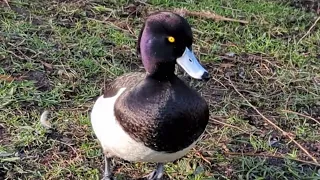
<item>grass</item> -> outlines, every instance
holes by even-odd
[[[299,39],[305,34],[317,18],[315,6],[302,8],[295,0],[286,3],[282,1],[252,0],[244,2],[240,0],[213,1],[209,0],[195,1],[191,0],[179,1],[155,0],[148,1],[149,5],[124,1],[103,0],[69,1],[51,1],[9,0],[10,8],[3,5],[0,10],[0,110],[0,179],[100,179],[103,167],[103,157],[99,146],[92,131],[89,119],[89,114],[95,99],[100,94],[105,79],[109,81],[126,72],[135,71],[143,71],[141,63],[135,53],[136,39],[147,10],[171,10],[175,8],[185,7],[189,10],[208,10],[227,17],[249,21],[249,25],[230,22],[218,22],[198,17],[186,17],[193,27],[195,40],[194,49],[198,57],[214,78],[205,84],[186,77],[179,71],[180,75],[191,85],[200,91],[210,104],[211,120],[203,140],[185,158],[166,165],[166,176],[173,179],[320,179],[319,164],[315,163],[299,148],[284,135],[269,124],[235,91],[237,90],[261,113],[293,137],[316,159],[320,162],[320,135],[319,131],[320,101],[320,31],[319,24],[298,44]],[[140,177],[152,170],[154,164],[138,163],[131,163],[116,159],[114,172],[119,179],[132,179]],[[48,131],[40,125],[39,118],[44,109],[51,109],[50,120],[54,128]]]

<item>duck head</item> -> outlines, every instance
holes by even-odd
[[[192,78],[203,80],[207,80],[210,78],[208,72],[204,69],[195,56],[194,52],[192,51],[193,37],[192,31],[190,26],[186,19],[172,12],[158,12],[150,15],[146,20],[143,26],[138,39],[137,50],[141,56],[143,64],[148,74],[154,78],[159,79],[166,79],[172,77],[174,74],[175,64],[180,65]]]

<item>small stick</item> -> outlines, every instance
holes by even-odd
[[[3,1],[7,6],[7,7],[11,9],[10,4],[9,6],[8,0],[3,0]]]
[[[203,17],[208,19],[212,19],[218,21],[226,21],[237,22],[245,24],[248,24],[249,22],[244,20],[240,20],[229,18],[222,16],[219,15],[208,11],[202,12],[190,11],[186,9],[174,9],[175,12],[184,16],[185,15],[197,17]]]
[[[227,79],[236,92],[247,102],[249,106],[255,110],[261,117],[271,125],[281,132],[282,132],[283,135],[288,137],[290,140],[291,141],[295,143],[303,152],[316,163],[318,164],[318,163],[315,157],[314,157],[300,144],[287,132],[286,132],[280,128],[280,127],[275,124],[270,120],[263,115],[257,108],[250,103],[248,99],[243,96],[234,85],[230,79]]]
[[[312,30],[320,19],[320,15],[309,29],[306,34],[302,37],[301,37],[297,43],[298,45],[309,33],[310,35],[311,30]]]
[[[132,37],[137,38],[136,35],[132,34],[129,30],[124,29],[118,26],[111,22],[98,20],[99,19],[89,18],[87,19],[101,23],[110,25],[116,28],[117,29],[125,32]]]
[[[249,153],[244,153],[228,152],[223,152],[228,155],[233,155],[233,156],[237,155],[250,156],[262,156],[271,158],[286,159],[292,160],[295,161],[302,163],[309,164],[320,167],[320,164],[309,161],[302,160],[300,159],[296,159],[288,157],[286,157],[278,155],[261,154]]]
[[[223,124],[222,125],[236,129],[245,133],[248,133],[246,131],[240,128],[230,124],[222,122],[218,120],[211,118],[210,120],[215,122],[219,124]]]
[[[200,156],[200,158],[206,162],[211,165],[211,162],[207,159],[198,151],[194,148],[193,149],[198,156]]]
[[[315,122],[319,125],[320,125],[320,122],[318,121],[314,118],[313,118],[310,116],[300,113],[288,110],[281,110],[284,112],[288,113],[292,113],[306,118],[311,120]]]

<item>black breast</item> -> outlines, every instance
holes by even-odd
[[[179,78],[175,77],[169,81],[160,83],[157,81],[150,78],[147,78],[139,84],[131,91],[125,91],[124,94],[119,97],[115,105],[115,115],[120,124],[131,137],[137,141],[142,142],[148,147],[154,150],[173,153],[185,148],[192,144],[204,131],[208,122],[209,116],[209,112],[207,104],[203,98],[198,93],[186,86]]]

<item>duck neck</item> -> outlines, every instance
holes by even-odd
[[[152,78],[160,81],[164,81],[169,80],[175,76],[174,72],[175,70],[175,63],[173,62],[160,62],[162,63],[158,63],[153,66],[152,70],[147,70],[148,76]]]

